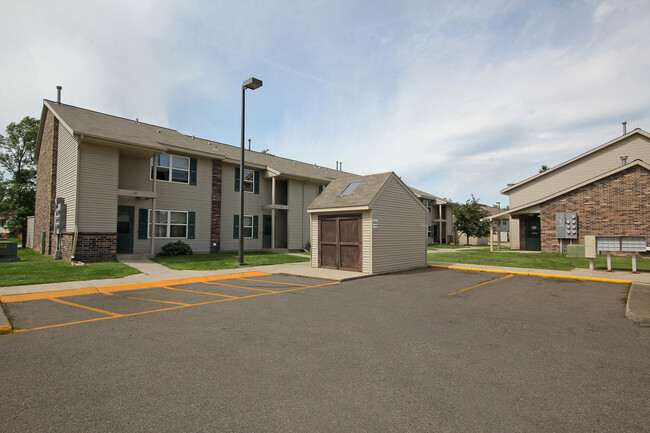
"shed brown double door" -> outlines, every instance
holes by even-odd
[[[362,271],[361,215],[356,214],[354,215],[332,216],[319,216],[319,267],[357,271]]]

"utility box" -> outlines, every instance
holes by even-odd
[[[557,212],[556,215],[556,237],[559,239],[578,239],[578,220],[576,212]]]
[[[17,242],[0,242],[0,262],[12,262],[21,260],[17,256]]]
[[[584,235],[584,257],[586,258],[595,259],[597,255],[596,242],[596,235]]]
[[[579,245],[575,244],[577,245],[568,245],[567,248],[567,257],[571,257],[584,258],[585,256],[585,246],[583,245]]]

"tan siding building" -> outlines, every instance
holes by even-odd
[[[351,177],[332,182],[307,208],[311,214],[312,266],[361,271],[365,273],[387,273],[427,266],[426,236],[428,211],[417,197],[394,173],[390,172],[376,175]]]

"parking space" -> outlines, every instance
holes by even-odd
[[[341,282],[263,274],[162,282],[147,286],[121,286],[3,300],[20,332],[0,336],[0,362],[3,367],[4,412],[11,415],[0,420],[1,431],[407,431],[646,432],[648,424],[650,330],[625,318],[621,299],[629,286],[621,284],[431,268]]]
[[[250,272],[239,274],[158,282],[50,292],[0,297],[10,318],[15,332],[31,331],[145,314],[156,313],[177,309],[262,296],[336,284],[336,282],[311,278],[272,275],[260,272]]]

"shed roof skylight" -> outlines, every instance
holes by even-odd
[[[340,195],[341,197],[344,196],[351,195],[356,189],[359,186],[360,182],[351,182],[347,187]]]

